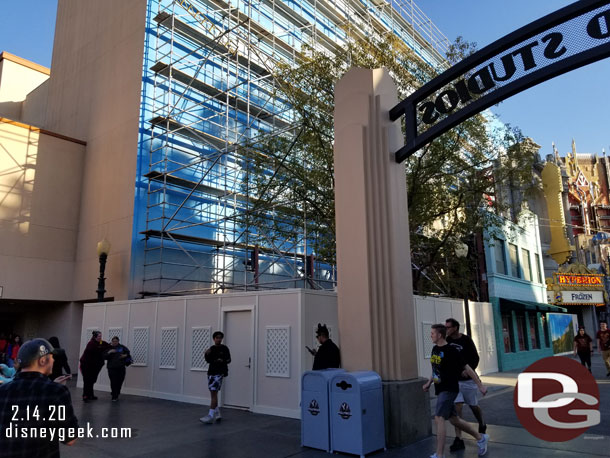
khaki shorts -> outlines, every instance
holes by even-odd
[[[478,388],[476,383],[472,380],[459,381],[459,393],[454,402],[457,403],[465,403],[470,406],[478,406]]]

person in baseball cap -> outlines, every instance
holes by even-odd
[[[46,339],[40,338],[35,338],[37,339],[30,340],[24,343],[20,348],[17,357],[17,361],[21,369],[29,367],[43,357],[54,354],[54,348]],[[52,360],[51,362],[51,369],[52,367]]]
[[[58,377],[53,381],[49,379],[53,366],[53,346],[44,338],[35,338],[24,343],[19,349],[16,360],[19,365],[19,370],[10,383],[0,384],[0,435],[16,427],[14,416],[27,416],[27,429],[40,431],[52,428],[56,431],[62,430],[67,433],[61,440],[65,445],[71,445],[76,441],[78,425],[78,421],[74,413],[69,389],[64,385],[66,377]],[[1,441],[0,456],[16,458],[28,458],[36,456],[53,457],[60,457],[59,443],[60,438],[59,434],[53,437],[45,436],[13,434],[9,435],[4,434]],[[56,410],[63,413],[59,416],[52,416]],[[37,412],[32,417],[25,412]]]

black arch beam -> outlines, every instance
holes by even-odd
[[[466,119],[509,97],[554,77],[610,56],[610,0],[580,0],[517,30],[478,51],[423,86],[390,110],[390,118],[393,122],[402,116],[406,115],[406,145],[394,154],[396,161],[401,162],[425,145]],[[597,44],[572,55],[569,49],[574,43],[565,40],[564,34],[553,29],[569,21],[590,14],[585,29],[575,32]],[[493,59],[507,56],[511,59],[520,57],[522,66],[519,71],[523,76],[503,79],[508,73],[496,80],[494,76],[493,86],[486,89],[490,82],[489,64],[499,63]],[[532,49],[541,44],[537,41],[528,43],[531,38],[549,32],[541,38],[545,58],[556,61],[536,70],[538,64],[533,61]],[[418,109],[423,114],[419,125],[427,124],[431,126],[418,135]],[[502,54],[520,43],[525,45],[503,56]]]

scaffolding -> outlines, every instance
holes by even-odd
[[[397,34],[427,62],[442,67],[448,42],[412,1],[354,0],[341,1],[311,0],[305,2],[270,0],[237,1],[211,0],[149,0],[149,35],[146,46],[144,83],[143,115],[147,124],[148,168],[141,172],[147,188],[145,229],[141,231],[145,241],[142,296],[205,293],[292,287],[332,289],[336,282],[335,267],[316,252],[319,232],[310,229],[307,207],[295,197],[290,201],[280,199],[274,208],[260,208],[265,186],[250,186],[256,156],[275,154],[255,147],[259,138],[276,136],[289,141],[300,134],[288,104],[276,97],[273,70],[277,62],[299,63],[304,43],[333,54],[348,40],[346,24],[356,33]],[[271,221],[272,231],[250,223],[252,215]],[[281,170],[266,170],[267,180],[282,180]]]

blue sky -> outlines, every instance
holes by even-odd
[[[503,121],[520,127],[524,132],[542,146],[541,152],[543,156],[552,152],[550,144],[554,141],[562,155],[570,150],[572,138],[576,140],[577,152],[600,153],[603,147],[610,155],[610,110],[607,105],[610,98],[610,59],[602,61],[558,77],[515,96],[492,109]],[[459,34],[469,41],[474,41],[481,48],[518,28],[571,3],[571,0],[521,0],[501,1],[479,0],[415,0],[417,4],[452,42]],[[0,0],[2,11],[0,18],[0,50],[4,50],[49,67],[51,60],[57,0]]]
[[[0,51],[6,51],[50,68],[51,62],[57,4],[57,0],[0,0],[2,11],[0,15]]]

